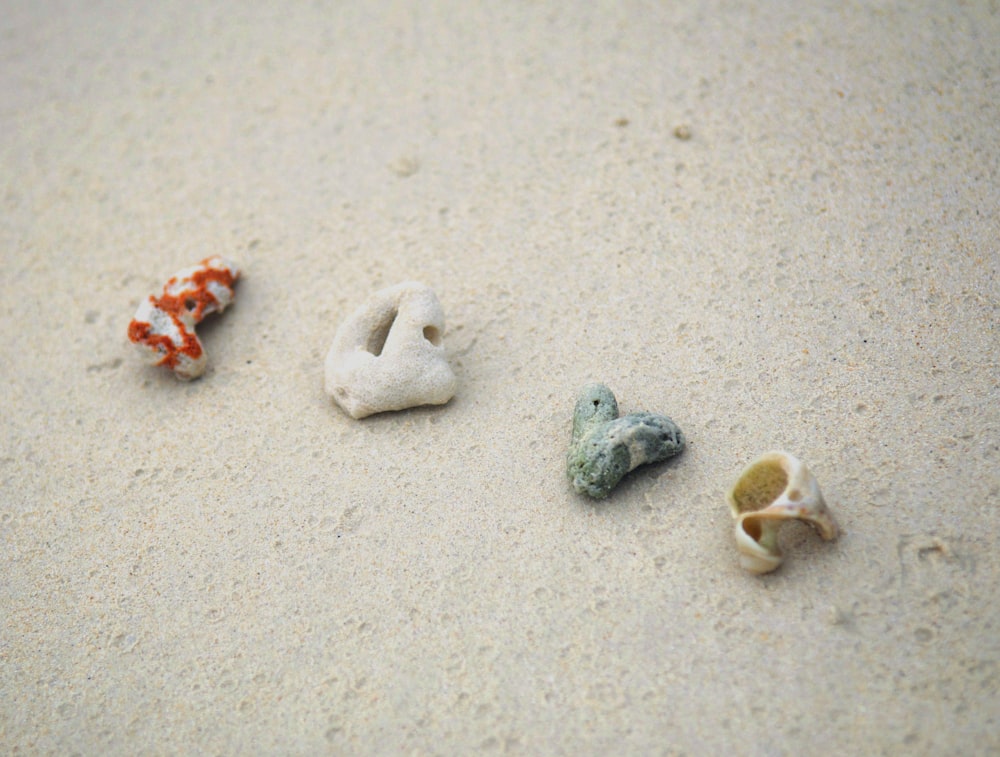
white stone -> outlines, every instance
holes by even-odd
[[[431,288],[416,282],[405,282],[377,292],[342,324],[336,334],[325,361],[325,390],[353,418],[362,418],[372,414],[431,404],[444,404],[454,396],[457,382],[446,356],[442,341],[444,317],[440,303]]]

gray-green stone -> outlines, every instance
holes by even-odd
[[[685,436],[671,419],[663,415],[644,412],[630,414],[620,418],[617,402],[611,390],[603,384],[591,384],[584,388],[576,404],[574,413],[572,439],[567,459],[567,472],[577,492],[604,499],[627,473],[642,464],[660,461],[678,454],[685,448]]]

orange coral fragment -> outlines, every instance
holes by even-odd
[[[222,311],[234,300],[234,285],[241,272],[235,264],[219,256],[213,256],[177,273],[169,279],[159,297],[151,295],[142,302],[128,328],[128,337],[142,352],[148,363],[170,368],[180,380],[192,380],[203,373],[207,364],[207,356],[193,328],[208,314]]]

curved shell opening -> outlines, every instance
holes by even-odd
[[[781,461],[776,459],[770,459],[761,461],[745,472],[732,490],[732,498],[738,513],[753,512],[761,510],[772,504],[787,487],[789,479],[788,473]]]

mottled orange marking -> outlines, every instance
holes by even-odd
[[[221,270],[209,267],[208,262],[212,258],[206,258],[199,263],[204,267],[192,275],[184,290],[177,294],[169,294],[168,289],[178,283],[176,276],[169,279],[160,297],[150,297],[154,306],[168,315],[174,323],[183,341],[179,347],[166,335],[151,334],[151,324],[133,319],[128,326],[128,338],[134,343],[145,344],[159,351],[163,356],[156,365],[176,368],[181,354],[195,360],[201,356],[203,349],[195,333],[187,327],[180,315],[187,314],[195,325],[202,320],[208,307],[219,302],[208,288],[208,284],[213,281],[232,289],[236,278],[229,269]]]

